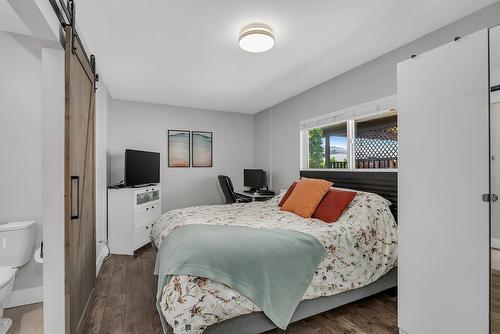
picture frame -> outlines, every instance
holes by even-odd
[[[168,130],[167,138],[168,156],[168,168],[183,168],[190,167],[191,163],[191,156],[190,152],[191,144],[191,134],[189,130]]]
[[[191,148],[192,156],[192,167],[200,167],[209,168],[213,167],[213,132],[205,131],[192,131],[191,134],[192,138],[191,139],[192,150]]]

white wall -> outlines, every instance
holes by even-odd
[[[106,225],[107,219],[107,186],[108,182],[107,177],[107,132],[109,112],[111,100],[106,86],[102,79],[97,83],[96,102],[95,114],[96,112],[95,123],[96,129],[95,133],[96,149],[95,147],[96,167],[96,255],[97,267],[96,273],[98,273],[107,251],[105,246],[107,229]]]
[[[65,256],[64,227],[64,156],[65,104],[64,49],[60,48],[42,48],[42,89],[43,129],[43,214],[44,228],[43,232],[44,246],[43,281],[44,333],[64,333],[65,325],[64,317],[65,311]]]
[[[264,140],[256,136],[255,141],[255,157],[258,164],[268,164],[259,167],[266,169],[272,168],[272,187],[279,190],[288,187],[291,182],[298,178],[300,165],[299,139],[299,125],[300,121],[391,95],[396,94],[396,66],[398,62],[408,58],[413,54],[418,54],[432,49],[450,41],[456,36],[463,36],[486,27],[500,24],[500,2],[495,4],[473,14],[384,55],[370,62],[343,74],[277,105],[256,115],[255,120],[256,133],[268,128],[269,134],[260,134]],[[270,116],[272,112],[272,126],[269,128]]]
[[[34,38],[22,35],[0,32],[0,177],[0,223],[23,220],[37,220],[36,245],[40,243],[42,236],[42,119],[41,90],[41,64],[42,50],[40,45]],[[15,282],[15,291],[39,287],[38,294],[41,299],[42,273],[42,266],[32,261],[21,268]]]
[[[243,169],[254,167],[254,116],[250,115],[152,104],[112,100],[108,128],[108,153],[110,160],[110,183],[114,184],[123,180],[124,151],[127,148],[160,152],[161,156],[162,210],[164,212],[170,209],[205,204],[218,204],[223,203],[223,197],[218,184],[217,175],[222,174],[230,176],[236,188],[243,188]],[[167,153],[167,129],[203,130],[213,132],[213,168],[168,168]]]
[[[264,169],[266,171],[267,183],[268,185],[272,185],[272,173],[270,172],[272,169],[272,161],[273,135],[272,137],[273,126],[272,109],[264,113],[259,113],[255,115],[255,128],[254,149],[255,167]],[[277,192],[281,189],[273,189]]]
[[[491,86],[500,85],[500,25],[490,29],[490,82]]]

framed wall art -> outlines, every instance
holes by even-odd
[[[213,167],[213,132],[197,131],[192,131],[192,167]]]
[[[168,167],[190,167],[190,131],[184,130],[168,130]]]

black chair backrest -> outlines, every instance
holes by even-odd
[[[221,188],[226,200],[226,204],[236,203],[236,196],[234,192],[234,188],[230,178],[227,176],[223,175],[219,175],[218,178]]]

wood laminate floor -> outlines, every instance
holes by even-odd
[[[156,278],[153,274],[155,253],[151,246],[138,250],[137,257],[114,255],[104,263],[98,277],[93,300],[89,314],[85,324],[83,333],[152,334],[162,333],[159,317],[155,306]],[[295,323],[291,324],[286,331],[278,330],[271,331],[266,334],[292,333],[309,334],[344,333],[374,333],[378,334],[391,333],[398,333],[397,324],[397,298],[383,293],[372,297],[368,298]]]
[[[500,271],[492,269],[491,284],[491,333],[500,334]]]

